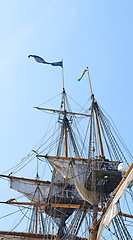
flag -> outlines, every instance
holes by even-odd
[[[37,155],[39,154],[34,150],[31,151],[33,152]]]
[[[78,81],[82,80],[81,79],[84,75],[86,71],[87,71],[89,70],[85,69],[82,74],[80,78],[76,80]]]
[[[36,62],[45,64],[49,64],[53,66],[59,66],[63,68],[63,61],[50,63],[51,62],[47,62],[42,58],[38,56],[34,55],[29,55],[28,58],[33,57],[36,61]]]
[[[30,155],[32,151],[30,151],[28,155],[25,157],[20,160],[22,160],[27,159]]]

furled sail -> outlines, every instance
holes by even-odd
[[[91,204],[93,204],[93,195],[90,191],[85,188],[86,173],[87,167],[87,162],[82,161],[78,161],[74,159],[72,160],[74,161],[69,161],[69,160],[51,157],[50,159],[48,156],[48,160],[51,165],[55,170],[59,172],[66,177],[72,179],[73,182],[79,194],[82,198],[84,200],[90,203]]]

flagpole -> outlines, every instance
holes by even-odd
[[[64,70],[62,66],[62,78],[63,89],[64,91]],[[62,64],[63,66],[63,58],[62,60]]]
[[[64,75],[63,62],[63,58],[62,60],[62,79],[63,89],[63,93],[64,107],[64,112],[65,110],[65,94],[64,81]]]
[[[92,89],[90,77],[88,67],[87,68],[88,75],[89,83],[90,87],[91,95],[93,94]]]

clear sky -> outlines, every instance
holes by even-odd
[[[88,65],[93,89],[96,98],[107,112],[111,116],[130,150],[133,154],[133,145],[132,141],[133,131],[133,59],[133,0],[78,0],[18,0],[0,0],[0,86],[0,109],[1,113],[0,122],[0,149],[1,155],[0,159],[1,173],[18,163],[33,147],[43,135],[45,125],[43,115],[33,108],[62,91],[61,68],[38,64],[32,59],[26,58],[30,54],[35,54],[41,56],[48,62],[64,60],[64,74],[66,91],[79,102],[85,102],[90,96],[88,80],[85,75],[81,82],[77,82],[83,71]],[[0,180],[0,200],[4,201],[8,200],[8,184]],[[1,229],[5,227],[0,223]]]

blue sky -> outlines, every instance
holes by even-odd
[[[133,109],[132,105],[133,99],[133,27],[133,0],[113,0],[82,0],[84,1],[76,0],[41,0],[37,1],[33,0],[11,0],[0,0],[0,50],[1,54],[0,61],[0,107],[1,111],[0,126],[1,138],[0,136],[1,158],[1,173],[19,162],[21,158],[25,156],[42,136],[44,121],[40,112],[38,113],[33,107],[40,104],[55,95],[62,92],[61,68],[49,66],[45,66],[37,63],[31,59],[26,58],[30,54],[35,54],[41,56],[47,61],[55,61],[64,60],[64,74],[66,91],[79,102],[85,102],[90,95],[89,86],[87,76],[84,77],[80,83],[75,80],[81,76],[83,70],[88,66],[90,74],[93,89],[96,98],[107,112],[111,116],[130,150],[132,153],[133,117]],[[3,201],[8,199],[7,192],[8,187],[7,184],[3,187],[1,180],[1,189],[0,196]]]

